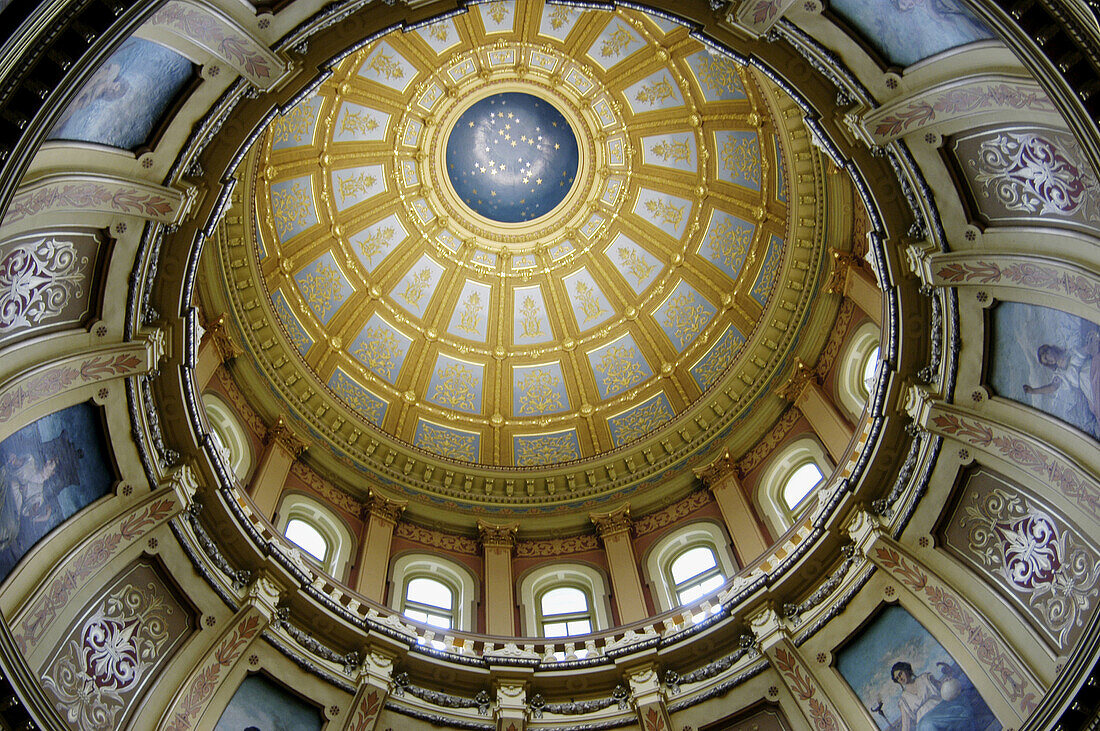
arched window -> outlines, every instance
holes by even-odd
[[[815,462],[807,461],[794,469],[787,478],[782,489],[782,496],[787,509],[793,514],[802,502],[823,480],[824,476],[821,470]]]
[[[839,367],[837,379],[837,395],[840,404],[853,421],[859,421],[875,383],[880,354],[879,345],[881,331],[875,323],[867,322],[860,326],[850,338],[839,360]]]
[[[211,436],[226,464],[236,477],[242,482],[246,479],[252,464],[252,449],[246,433],[230,407],[217,395],[206,392],[201,398],[211,430]]]
[[[677,555],[671,562],[668,569],[672,587],[680,605],[688,604],[716,590],[726,582],[718,563],[714,550],[709,545],[697,545],[688,548]]]
[[[312,556],[323,564],[329,553],[329,543],[321,533],[310,523],[298,518],[288,520],[285,532],[285,536],[292,542]]]
[[[434,578],[416,576],[408,580],[405,585],[402,613],[411,619],[442,628],[451,629],[454,625],[455,591],[445,583]]]
[[[778,452],[762,475],[757,493],[757,497],[763,518],[769,523],[775,536],[784,533],[812,503],[812,497],[825,480],[833,468],[819,442],[811,438],[804,438],[796,441]]]
[[[645,569],[660,611],[667,611],[683,605],[692,603],[721,588],[729,577],[736,573],[738,568],[728,548],[728,537],[720,526],[709,521],[699,521],[675,529],[655,543],[646,556]]]
[[[392,586],[388,602],[390,607],[415,621],[442,628],[471,631],[477,597],[476,581],[470,571],[456,562],[433,555],[412,553],[402,555],[394,560],[392,570]]]
[[[544,637],[567,637],[588,634],[593,631],[592,601],[584,589],[574,586],[556,586],[540,593],[537,599],[540,635]]]
[[[595,567],[578,563],[556,563],[540,567],[522,576],[518,584],[518,601],[523,610],[523,633],[548,637],[566,637],[589,633],[609,628],[611,624],[608,597],[604,576]]]
[[[304,557],[315,561],[327,573],[338,580],[345,580],[346,568],[354,547],[354,540],[350,529],[334,512],[316,500],[304,495],[290,494],[285,497],[279,509],[277,527],[286,538],[300,549]]]

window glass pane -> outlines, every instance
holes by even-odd
[[[588,602],[585,593],[578,589],[571,587],[559,587],[543,593],[541,601],[542,615],[547,616],[569,613],[588,612]]]
[[[568,622],[568,635],[574,635],[586,634],[591,632],[591,625],[588,619]]]
[[[797,505],[823,480],[823,474],[815,463],[806,463],[793,472],[783,489],[783,499],[791,510]]]
[[[451,609],[453,600],[452,591],[442,583],[432,579],[424,578],[414,578],[408,583],[406,595],[406,599],[420,604],[425,604],[445,609]]]
[[[410,608],[406,608],[403,613],[406,616],[414,621],[427,622],[429,616],[424,612]]]
[[[707,547],[699,546],[686,551],[676,558],[671,565],[670,570],[674,583],[678,585],[687,580],[715,566],[716,560],[713,551]]]
[[[702,581],[699,585],[704,593],[709,593],[718,589],[725,583],[725,579],[721,574],[717,574]]]
[[[445,616],[430,614],[428,614],[426,620],[424,620],[426,623],[437,627],[448,629],[451,627],[451,619]]]
[[[286,538],[318,560],[323,562],[327,554],[328,543],[318,530],[308,523],[299,519],[292,519],[287,523],[285,534]]]
[[[688,604],[703,596],[706,592],[701,585],[696,584],[678,592],[678,597],[681,604]]]
[[[564,622],[558,622],[556,623],[547,623],[543,625],[543,637],[561,637],[567,635],[567,624]]]
[[[874,380],[880,352],[879,346],[876,346],[869,355],[864,365],[862,377],[864,385],[869,393],[874,384]]]

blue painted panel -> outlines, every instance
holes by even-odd
[[[525,466],[546,465],[567,462],[579,459],[580,450],[577,434],[573,428],[565,431],[530,435],[513,435],[513,461],[516,466]]]
[[[946,50],[974,42],[994,37],[989,28],[977,18],[958,0],[832,0],[829,7],[850,24],[890,63],[904,67]]]

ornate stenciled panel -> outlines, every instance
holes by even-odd
[[[33,332],[45,332],[79,324],[92,315],[97,301],[97,284],[95,280],[98,264],[105,256],[106,243],[100,232],[75,230],[70,232],[52,231],[47,234],[30,234],[10,239],[0,245],[0,347],[11,344]]]
[[[1030,491],[985,468],[977,468],[968,472],[961,481],[956,504],[938,529],[946,547],[975,571],[990,581],[1014,604],[1060,652],[1072,647],[1079,639],[1100,595],[1100,551],[1076,526]]]
[[[1056,225],[1096,231],[1100,213],[1100,181],[1070,133],[1061,128],[1030,127],[1002,127],[971,132],[955,137],[950,145],[957,166],[965,179],[975,206],[985,220],[994,225],[1022,225],[1027,224]]]
[[[80,729],[123,728],[149,684],[188,637],[193,627],[193,613],[163,578],[157,565],[143,559],[126,569],[82,610],[41,671],[43,687],[71,728]]]

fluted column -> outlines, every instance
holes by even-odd
[[[629,515],[629,505],[624,506],[605,514],[591,514],[590,518],[595,525],[603,544],[613,586],[613,592],[621,623],[626,624],[645,619],[648,615],[640,577],[633,549],[631,533],[633,525]]]
[[[305,449],[304,445],[296,438],[281,417],[268,430],[265,436],[265,449],[250,485],[250,494],[259,511],[268,518],[272,518],[292,464]]]
[[[367,504],[368,518],[365,538],[361,541],[358,565],[358,573],[356,589],[360,594],[379,602],[383,601],[393,533],[399,516],[407,505],[407,501],[395,501],[379,495],[372,495]]]
[[[207,324],[198,351],[194,370],[194,374],[197,390],[201,393],[207,386],[221,364],[238,356],[242,352],[229,337],[225,323],[225,314],[217,319]]]
[[[788,400],[803,413],[835,463],[839,463],[853,436],[853,430],[824,390],[811,370],[799,360],[789,381],[780,391],[780,396]]]
[[[695,472],[711,492],[721,512],[740,566],[746,565],[764,553],[770,545],[752,502],[740,483],[738,467],[728,451],[706,467]]]
[[[489,524],[478,521],[480,540],[483,550],[485,590],[484,594],[487,635],[515,636],[514,585],[512,570],[512,554],[518,524],[497,525]]]
[[[827,291],[837,293],[849,298],[878,325],[882,326],[882,292],[872,272],[862,265],[858,259],[848,252],[833,251],[834,263],[832,273],[826,288]]]

